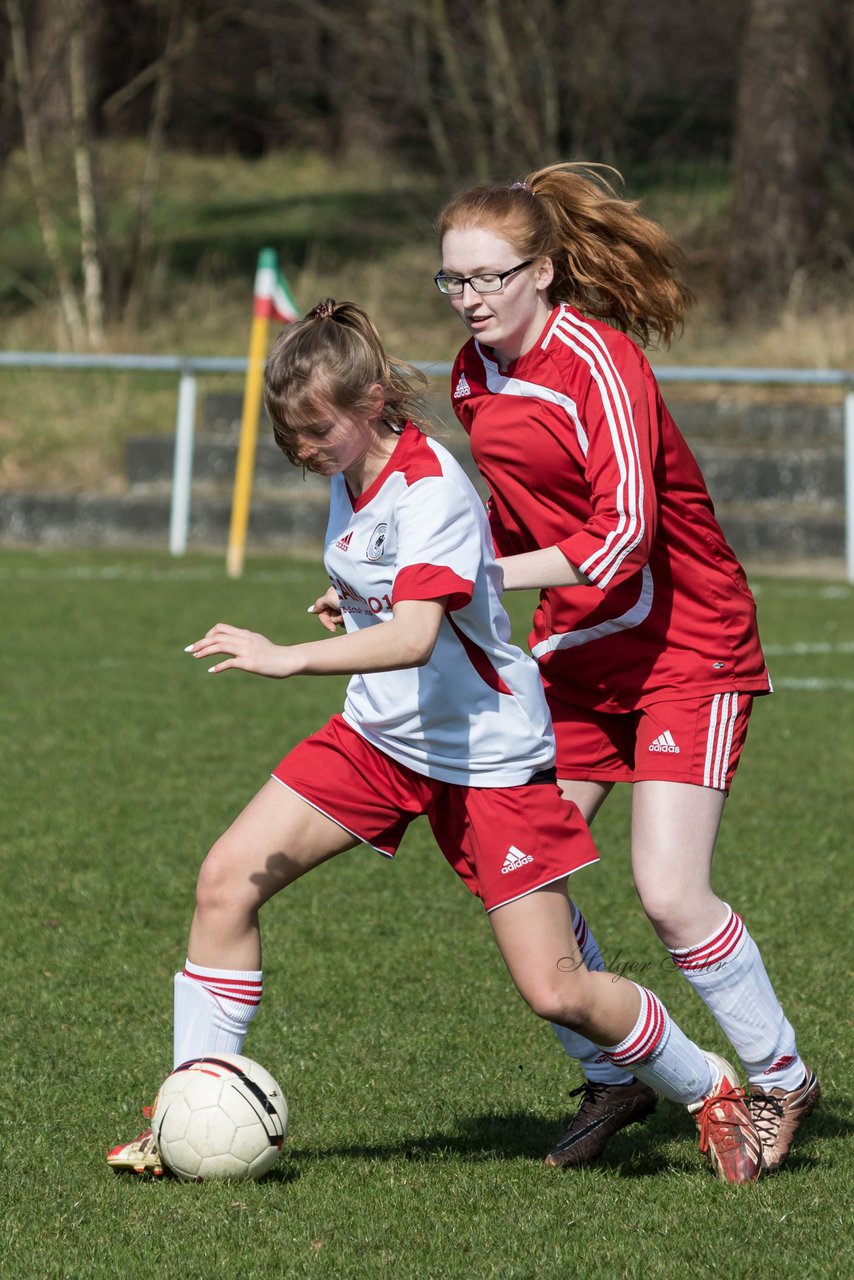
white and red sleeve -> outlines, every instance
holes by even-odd
[[[395,512],[397,543],[396,569],[392,595],[393,604],[406,599],[435,599],[447,595],[449,612],[465,607],[471,600],[482,553],[480,533],[470,502],[453,483],[440,476],[425,478],[408,487],[400,497]]]

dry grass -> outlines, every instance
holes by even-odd
[[[429,281],[439,261],[430,222],[444,195],[430,178],[393,169],[379,160],[349,171],[321,155],[270,156],[253,163],[226,156],[167,155],[154,225],[158,257],[148,282],[149,309],[134,328],[117,319],[108,327],[106,351],[244,356],[249,336],[254,265],[259,247],[275,245],[299,305],[307,308],[324,295],[358,300],[375,316],[390,350],[407,359],[450,360],[464,336],[457,319]],[[177,380],[158,376],[0,370],[0,489],[120,490],[124,483],[122,445],[130,435],[174,430]],[[649,185],[645,207],[668,226],[688,251],[694,285],[701,301],[689,325],[670,351],[651,351],[652,363],[854,369],[854,308],[838,285],[822,294],[798,284],[782,311],[762,324],[729,326],[715,312],[711,285],[725,232],[726,189],[721,175],[674,175],[672,184]],[[4,176],[5,235],[0,256],[0,309],[4,322],[3,347],[14,350],[58,350],[63,338],[26,189],[20,157],[13,157]],[[105,148],[102,159],[106,222],[114,262],[118,259],[131,217],[134,177],[143,160],[138,146]],[[71,176],[60,156],[51,160],[58,207]],[[73,226],[63,228],[71,252]],[[693,394],[716,395],[715,388],[704,387]],[[800,390],[795,395],[808,398],[820,393]],[[727,391],[728,396],[769,393]]]

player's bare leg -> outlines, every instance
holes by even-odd
[[[728,907],[713,891],[711,880],[712,859],[726,799],[726,792],[695,785],[654,781],[642,781],[634,784],[632,791],[632,866],[636,889],[649,919],[667,948],[683,948],[692,946],[721,926],[727,917]]]
[[[353,836],[276,780],[270,778],[210,850],[200,869],[196,891],[196,907],[190,931],[188,955],[193,964],[255,970],[260,965],[261,951],[258,912],[265,902],[311,869],[359,843]]]
[[[784,1162],[797,1129],[815,1107],[821,1094],[817,1080],[798,1055],[795,1035],[770,982],[758,949],[738,914],[715,894],[710,881],[713,853],[725,801],[725,792],[687,784],[647,781],[633,785],[632,859],[636,885],[646,912],[681,972],[708,1006],[737,1051],[748,1076],[751,1114],[763,1140],[764,1169],[771,1173]]]
[[[548,1166],[566,1168],[589,1163],[599,1157],[614,1134],[631,1124],[642,1122],[654,1111],[657,1099],[655,1092],[631,1073],[612,1063],[590,1040],[558,1024],[553,1024],[553,1028],[567,1054],[578,1061],[584,1073],[584,1083],[569,1093],[570,1098],[578,1098],[577,1111],[544,1160]],[[590,825],[613,787],[611,783],[589,780],[560,780],[559,785],[564,795],[574,801]],[[597,969],[603,964],[596,938],[577,909],[574,921],[576,935],[587,967]]]
[[[316,866],[359,842],[348,832],[275,779],[269,780],[210,850],[198,875],[195,912],[191,926],[186,966],[175,978],[175,1020],[174,1063],[179,1063],[202,1052],[242,1052],[243,1039],[260,1002],[262,986],[259,910],[267,900]]]
[[[489,917],[497,943],[513,980],[523,998],[539,1016],[576,1030],[600,1045],[615,1044],[622,1040],[636,1020],[640,1009],[640,998],[635,984],[611,974],[589,971],[584,965],[572,927],[572,908],[566,893],[565,881],[559,881],[490,912]]]
[[[175,977],[175,1064],[209,1051],[240,1052],[249,1022],[256,1011],[261,995],[261,949],[258,912],[268,899],[314,867],[358,843],[350,834],[272,778],[265,784],[210,851],[200,869],[186,969]],[[118,1145],[108,1153],[107,1162],[116,1172],[158,1177],[165,1171],[150,1127],[132,1140]]]
[[[621,976],[585,969],[572,926],[572,907],[565,894],[565,882],[557,882],[490,912],[490,920],[499,948],[520,994],[539,1016],[565,1025],[587,1037],[619,1065],[630,1066],[643,1082],[688,1107],[696,1118],[702,1145],[719,1177],[731,1182],[754,1181],[761,1166],[761,1144],[733,1070],[722,1059],[705,1054],[682,1033],[654,994]]]

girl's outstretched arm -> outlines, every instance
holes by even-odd
[[[197,659],[210,658],[220,654],[230,655],[208,669],[215,674],[234,669],[274,678],[287,678],[294,675],[349,674],[376,672],[423,666],[430,659],[437,640],[446,602],[446,597],[435,600],[407,600],[394,604],[392,619],[341,636],[289,646],[277,645],[262,635],[224,623],[218,623],[201,639],[184,650]]]

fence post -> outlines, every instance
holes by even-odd
[[[173,556],[184,555],[187,546],[190,506],[190,497],[193,463],[194,434],[197,382],[195,375],[185,367],[181,373],[176,424],[170,520],[169,547]]]
[[[847,581],[854,584],[854,383],[849,383],[846,388],[844,407],[845,522],[846,558]]]

